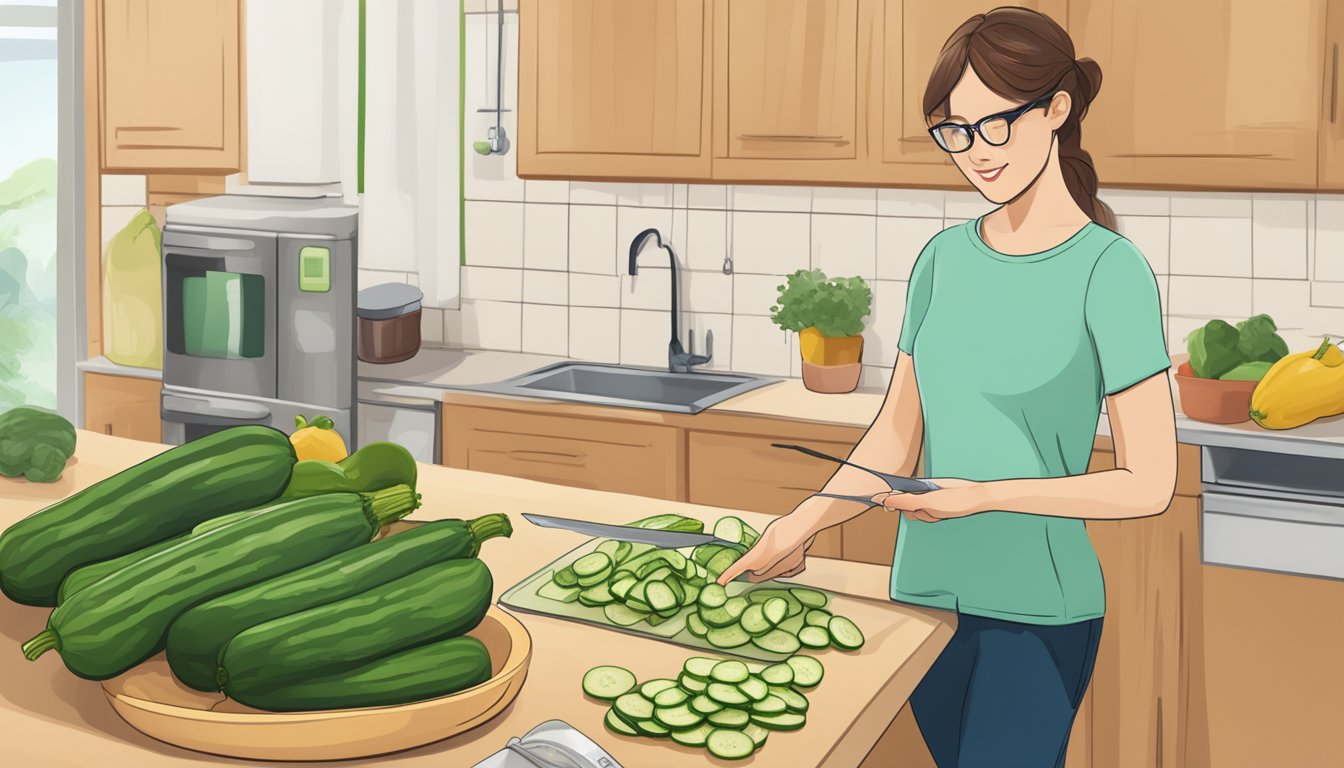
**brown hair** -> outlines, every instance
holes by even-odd
[[[1102,78],[1100,66],[1090,58],[1075,59],[1075,46],[1066,31],[1046,15],[1022,7],[1002,7],[971,17],[951,34],[938,57],[924,93],[923,108],[926,119],[949,114],[948,97],[969,66],[990,90],[1005,98],[1028,103],[1060,90],[1069,92],[1072,103],[1070,113],[1057,133],[1060,163],[1066,185],[1075,202],[1094,222],[1115,230],[1115,217],[1109,207],[1097,198],[1098,179],[1090,154],[1081,148],[1081,122],[1100,87]]]

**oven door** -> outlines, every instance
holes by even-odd
[[[165,334],[164,385],[270,398],[277,394],[276,339],[276,266],[277,236],[253,232],[168,226],[163,233]]]
[[[165,386],[161,395],[161,415],[163,423],[163,439],[166,444],[179,445],[231,427],[250,425],[269,426],[287,433],[293,432],[296,425],[295,417],[301,415],[310,421],[319,416],[326,416],[332,419],[334,428],[352,448],[357,445],[351,410],[332,409],[314,405],[262,398],[223,396],[213,392],[181,389]]]

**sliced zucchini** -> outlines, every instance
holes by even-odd
[[[735,544],[743,543],[745,523],[739,518],[732,516],[727,516],[719,519],[714,526],[713,535],[717,538]]]
[[[762,605],[762,611],[766,619],[772,627],[777,626],[787,618],[788,614],[788,602],[784,598],[769,598]]]
[[[640,579],[646,582],[661,581],[666,579],[673,574],[673,570],[663,562],[656,561],[645,565],[647,566],[642,568],[639,574]]]
[[[770,731],[757,725],[750,723],[741,729],[744,734],[751,738],[758,750],[766,741]]]
[[[600,572],[591,576],[578,576],[577,586],[585,588],[606,582],[612,573],[610,569]]]
[[[774,629],[762,636],[751,638],[752,643],[763,650],[783,654],[792,654],[798,651],[800,647],[798,637],[779,629]]]
[[[655,613],[648,615],[645,619],[649,625],[655,627],[667,621],[670,616]]]
[[[603,542],[596,548],[596,552],[602,553],[608,556],[614,566],[618,565],[628,557],[631,550],[631,543],[617,540],[608,540]]]
[[[785,712],[788,708],[785,701],[777,695],[770,694],[760,700],[754,701],[751,705],[751,709],[752,713],[761,714],[779,714]]]
[[[827,628],[831,615],[829,612],[821,609],[810,609],[806,612],[805,623],[808,626],[814,626],[823,628]]]
[[[724,708],[724,705],[714,701],[705,694],[701,694],[693,698],[689,704],[690,708],[695,711],[705,715],[710,715]]]
[[[771,686],[770,691],[771,695],[776,696],[782,699],[790,711],[799,712],[806,712],[809,707],[809,702],[805,696],[792,688],[784,686]]]
[[[827,628],[832,642],[839,648],[846,650],[856,650],[862,647],[864,643],[864,636],[857,626],[848,618],[841,616],[832,616]]]
[[[777,628],[796,635],[805,625],[805,617],[800,613],[784,620]]]
[[[676,600],[676,607],[684,606],[685,591],[681,584],[680,578],[673,574],[663,578],[663,581],[672,592]]]
[[[747,598],[753,602],[765,603],[772,598],[780,598],[785,600],[788,605],[788,616],[791,617],[800,614],[804,611],[804,606],[789,590],[773,588],[761,588],[746,594]]]
[[[617,734],[627,736],[639,736],[638,732],[619,717],[614,709],[609,709],[605,718],[604,722],[607,728]]]
[[[636,687],[637,681],[634,674],[623,668],[615,666],[606,665],[595,667],[586,672],[582,680],[582,687],[585,693],[594,698],[607,701],[613,701],[630,692]]]
[[[813,687],[820,683],[824,676],[824,668],[819,660],[809,656],[793,656],[785,661],[794,671],[794,685],[802,687]]]
[[[746,598],[739,596],[729,598],[722,608],[731,616],[734,621],[738,621],[750,603]]]
[[[625,576],[610,582],[608,589],[615,598],[624,601],[631,590],[638,581],[634,576]]]
[[[710,732],[706,739],[705,746],[712,755],[721,759],[728,760],[744,759],[751,756],[755,750],[755,743],[753,739],[742,731],[723,728],[717,728]]]
[[[752,714],[750,718],[751,722],[760,726],[773,730],[793,731],[802,728],[806,721],[806,717],[803,713],[789,712],[777,714]]]
[[[722,607],[728,599],[725,589],[721,585],[715,584],[706,584],[706,586],[702,589],[698,598],[699,604],[706,608],[715,608]]]
[[[652,702],[659,693],[677,686],[676,680],[668,679],[652,679],[641,685],[639,692],[642,697]]]
[[[744,631],[753,637],[763,635],[775,627],[766,618],[762,604],[752,604],[745,609],[740,619],[740,624]],[[780,607],[786,610],[786,606],[781,599]]]
[[[704,747],[708,736],[714,729],[713,725],[703,722],[691,728],[680,730],[673,729],[671,733],[671,738],[678,743],[686,746],[695,747]]]
[[[604,581],[579,591],[578,597],[578,601],[582,604],[589,607],[599,607],[614,603],[615,599]]]
[[[767,683],[773,686],[787,686],[793,682],[794,676],[793,669],[785,663],[771,665],[763,669],[760,673],[760,677]]]
[[[631,692],[617,698],[613,706],[616,712],[628,723],[635,725],[640,721],[652,719],[654,708],[653,702],[638,693]]]
[[[657,737],[669,736],[670,729],[653,719],[648,719],[634,723],[633,727],[642,734],[646,736]]]
[[[707,572],[712,578],[716,579],[733,563],[740,558],[741,553],[736,550],[725,548],[714,555],[704,566]]]
[[[634,589],[638,589],[639,584],[631,590],[632,594],[624,600],[627,607],[645,614],[653,613],[653,609],[641,598],[633,596]]]
[[[706,608],[702,606],[697,609],[700,617],[705,624],[711,627],[725,627],[736,623],[737,619],[729,613],[726,607],[722,606],[714,608]]]
[[[679,687],[672,687],[658,693],[653,699],[655,706],[664,708],[675,707],[684,704],[690,697],[686,691]],[[671,727],[676,727],[669,724],[667,724]]]
[[[568,587],[564,587],[551,579],[538,589],[538,596],[544,598],[564,603],[571,603],[577,600],[580,590],[578,586]]]
[[[713,724],[717,726],[731,728],[739,728],[744,726],[750,722],[750,714],[745,710],[739,709],[725,708],[709,715],[707,719]]]
[[[797,638],[802,645],[814,649],[823,649],[829,647],[831,642],[831,638],[827,630],[816,626],[804,626],[797,634]]]
[[[684,594],[680,604],[683,608],[695,605],[700,591],[700,587],[688,582],[683,582],[681,586]]]
[[[613,566],[611,558],[605,553],[598,551],[579,557],[572,565],[573,571],[580,579],[609,571]]]
[[[679,608],[679,601],[671,589],[664,581],[652,581],[647,584],[645,592],[648,604],[657,612],[662,613]]]
[[[687,629],[693,635],[697,637],[703,638],[708,634],[709,628],[697,613],[689,613],[686,618]]]
[[[646,618],[648,614],[633,609],[619,603],[611,603],[603,607],[604,614],[607,620],[618,626],[633,626]]]
[[[734,648],[745,644],[753,639],[738,625],[735,624],[723,627],[717,627],[709,629],[705,638],[711,645],[720,648]]]
[[[713,669],[720,662],[714,659],[696,656],[688,658],[683,665],[683,669],[686,674],[701,680],[709,680]]]
[[[733,660],[719,662],[712,667],[710,677],[712,681],[725,683],[736,684],[748,679],[749,672],[744,662]]]
[[[693,694],[703,693],[708,685],[707,681],[692,676],[683,672],[678,681],[679,686],[688,693]]]
[[[570,588],[574,587],[578,585],[578,577],[572,566],[567,566],[556,571],[552,577],[555,583],[563,587]]]
[[[738,684],[738,688],[753,702],[763,700],[769,695],[768,686],[761,678],[753,676]]]
[[[706,693],[713,700],[721,704],[729,706],[742,706],[749,703],[750,698],[735,685],[722,683],[710,683],[707,688]]]
[[[820,609],[825,607],[828,602],[828,598],[825,593],[815,590],[803,588],[792,588],[788,591],[801,603],[808,608]]]
[[[654,717],[656,721],[672,730],[678,730],[691,728],[699,724],[704,720],[705,716],[691,710],[685,703],[672,707],[656,707]]]

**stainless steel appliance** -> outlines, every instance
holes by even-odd
[[[169,206],[163,233],[165,346],[162,409],[165,442],[179,444],[227,427],[243,424],[265,424],[290,431],[296,414],[329,416],[349,444],[354,444],[353,401],[357,207],[342,204],[338,198],[306,199],[225,195]]]

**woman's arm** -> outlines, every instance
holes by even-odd
[[[881,499],[888,509],[905,511],[915,518],[930,521],[996,510],[1060,517],[1092,519],[1123,519],[1158,515],[1168,507],[1174,492],[1177,467],[1174,409],[1168,378],[1165,370],[1107,398],[1107,410],[1111,424],[1116,457],[1116,469],[1058,478],[1031,478],[976,482],[954,479],[934,479],[945,489],[920,495],[894,494]]]

